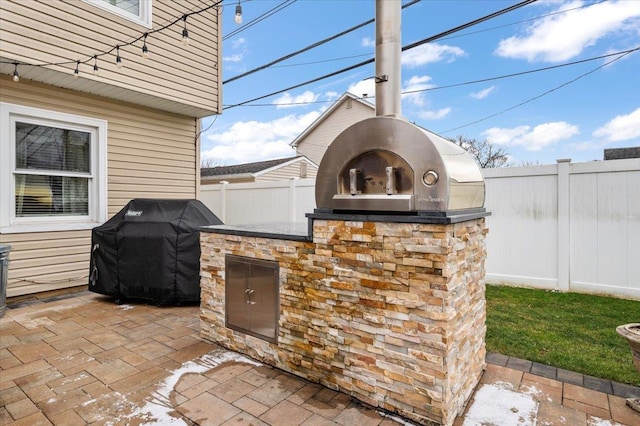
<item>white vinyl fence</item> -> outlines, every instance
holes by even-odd
[[[214,212],[223,223],[228,225],[273,223],[284,222],[307,222],[305,214],[313,212],[315,208],[315,179],[303,179],[293,178],[287,181],[260,182],[250,183],[227,183],[211,185],[202,185],[200,191],[200,200],[210,209]]]
[[[487,282],[556,290],[607,294],[640,299],[640,159],[574,163],[560,160],[554,165],[485,169],[486,198],[485,207],[492,213],[487,219],[489,231],[487,238]],[[305,213],[312,212],[315,207],[314,182],[311,178],[287,181],[244,184],[223,184],[201,187],[201,200],[226,224],[248,224],[278,222],[306,222]]]

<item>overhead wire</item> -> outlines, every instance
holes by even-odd
[[[530,70],[507,74],[499,76],[491,77],[464,82],[422,89],[413,90],[402,92],[402,94],[408,94],[445,89],[467,85],[482,83],[502,79],[525,75],[575,65],[601,59],[607,58],[613,56],[621,55],[631,53],[640,50],[640,47],[630,49],[579,60],[556,65],[538,68]]]
[[[270,67],[307,51],[318,47],[331,41],[357,30],[376,21],[374,17],[366,21],[342,31],[322,40],[316,42],[301,49],[291,53],[258,67],[235,76],[223,81],[223,84],[229,83],[252,74]],[[403,9],[420,2],[420,0],[413,0],[401,6]]]
[[[623,52],[620,56],[609,61],[587,72],[582,74],[577,77],[562,84],[546,91],[538,95],[498,112],[466,124],[442,131],[438,132],[440,134],[448,133],[463,128],[473,125],[500,115],[524,105],[540,98],[554,92],[579,80],[615,62],[636,51],[640,50],[640,47]]]
[[[609,0],[600,0],[600,1],[582,5],[534,17],[517,21],[511,22],[507,24],[491,27],[485,29],[474,31],[466,32],[463,34],[449,36],[438,39],[441,41],[471,36],[473,35],[491,31],[523,23],[537,20],[554,15],[566,13],[575,10],[586,8],[590,6],[608,1]],[[359,57],[370,56],[370,53],[365,53],[356,55],[318,60],[306,62],[278,65],[273,66],[270,68],[280,68],[313,65],[321,63],[341,61],[346,59],[350,59]]]
[[[265,12],[256,18],[255,18],[246,24],[223,36],[222,39],[224,41],[231,37],[235,36],[239,33],[244,31],[262,21],[281,11],[290,6],[298,0],[286,0],[271,9]]]
[[[482,83],[520,76],[561,68],[607,58],[633,52],[640,50],[640,46],[630,49],[611,53],[556,65],[544,67],[513,73],[456,83],[422,89],[402,91],[400,95],[405,95],[451,88]],[[312,101],[298,102],[280,103],[276,105],[272,103],[252,104],[244,106],[251,107],[263,107],[284,106],[305,105],[325,103],[331,103],[335,100],[324,100],[322,101]],[[367,99],[363,97],[359,99]]]
[[[402,51],[408,50],[433,41],[478,24],[501,15],[536,2],[539,0],[526,0],[464,24],[411,44],[402,47]],[[375,58],[372,58],[361,62],[304,82],[258,97],[239,103],[223,107],[226,110],[240,106],[282,93],[291,90],[329,78],[374,62]]]

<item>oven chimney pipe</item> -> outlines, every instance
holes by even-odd
[[[401,114],[401,55],[402,51],[401,42],[401,0],[376,0],[375,28],[376,32],[375,71],[375,78],[376,116],[387,116],[400,118]]]

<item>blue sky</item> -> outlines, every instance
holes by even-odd
[[[640,51],[591,60],[595,58],[640,47],[640,0],[577,1],[542,0],[436,41],[405,51],[402,56],[402,91],[413,93],[402,95],[402,116],[448,139],[458,136],[487,141],[504,147],[514,164],[551,164],[561,158],[571,158],[573,162],[602,160],[604,148],[640,146]],[[217,165],[228,165],[290,156],[295,154],[288,144],[347,90],[357,96],[374,94],[374,65],[370,64],[323,80],[242,106],[225,109],[222,115],[203,119],[202,156]],[[223,12],[223,53],[222,76],[225,80],[268,63],[373,18],[375,14],[374,0],[242,0],[243,24],[234,23],[235,2],[226,3]],[[234,105],[320,77],[374,57],[375,25],[370,24],[351,33],[261,71],[223,85],[223,105]],[[402,15],[402,46],[408,45],[518,3],[514,1],[488,0],[423,0],[404,9]],[[251,21],[278,6],[278,12],[252,25]],[[499,77],[549,67],[554,68],[508,78]],[[576,65],[559,66],[577,61],[585,61]]]

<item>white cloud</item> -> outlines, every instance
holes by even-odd
[[[437,111],[420,111],[419,114],[420,118],[428,120],[436,120],[444,118],[444,117],[450,113],[451,109],[452,108],[446,107],[448,108],[444,108]]]
[[[245,38],[241,38],[236,40],[231,44],[231,48],[232,52],[228,55],[223,56],[223,64],[232,63],[237,63],[242,62],[247,51],[247,42]]]
[[[620,115],[610,120],[603,126],[593,132],[593,137],[602,138],[609,142],[616,142],[640,138],[640,108],[639,108],[627,115]]]
[[[568,60],[578,55],[587,47],[595,44],[604,37],[615,32],[625,33],[630,37],[636,37],[640,26],[640,6],[639,1],[608,1],[581,8],[586,2],[576,0],[562,4],[556,11],[578,8],[564,13],[556,13],[534,23],[525,30],[525,35],[516,35],[501,41],[495,52],[499,56],[524,59],[531,61],[559,62]]]
[[[415,93],[407,93],[400,96],[402,100],[417,106],[422,106],[426,104],[425,95],[422,91],[437,86],[428,83],[432,78],[428,76],[413,76],[403,82],[404,87],[400,88],[402,92],[418,91]],[[350,85],[347,91],[357,96],[362,97],[366,94],[366,99],[370,102],[375,103],[375,93],[376,87],[374,78],[359,81]]]
[[[235,49],[241,48],[245,46],[247,44],[246,39],[241,37],[236,40],[233,41],[231,46]]]
[[[433,43],[428,43],[406,51],[402,53],[401,60],[402,65],[413,68],[429,63],[439,62],[443,61],[452,62],[458,57],[466,55],[465,51],[458,47]]]
[[[233,63],[238,63],[242,61],[244,57],[245,56],[241,53],[237,53],[239,54],[235,54],[228,56],[224,56],[223,59],[224,63],[232,62]]]
[[[314,102],[318,99],[319,95],[314,93],[310,91],[306,91],[301,94],[296,96],[295,97],[286,92],[281,96],[273,101],[273,104],[277,105],[278,109],[284,108],[288,108],[304,106],[309,103]]]
[[[482,90],[478,92],[471,93],[470,96],[476,99],[482,99],[486,98],[489,94],[495,90],[495,85],[490,87]]]
[[[236,122],[228,129],[221,133],[208,133],[204,135],[205,143],[209,145],[213,144],[212,148],[203,150],[202,159],[212,158],[218,164],[237,164],[291,156],[295,155],[295,151],[288,144],[320,116],[320,111],[314,111],[303,115],[288,115],[269,122],[245,121]]]
[[[364,37],[361,42],[361,46],[364,47],[375,47],[375,40],[374,40],[369,37]]]
[[[373,102],[374,101],[370,100],[375,98],[375,80],[372,78],[368,79],[362,80],[352,84],[348,87],[347,91],[358,97],[362,97],[366,94],[368,99]]]
[[[325,98],[326,96],[327,100],[334,100],[338,99],[341,95],[341,94],[335,91],[329,91],[325,93]]]
[[[424,90],[435,87],[435,85],[427,83],[432,79],[428,76],[412,76],[410,79],[405,81],[404,84],[403,92],[416,92],[414,93],[406,93],[401,96],[402,100],[405,100],[417,106],[422,106],[426,103]]]
[[[570,138],[575,135],[579,134],[579,130],[577,126],[562,121],[541,124],[531,128],[531,126],[521,126],[513,128],[490,128],[482,133],[490,143],[508,146],[520,146],[529,151],[539,151],[548,146]]]

